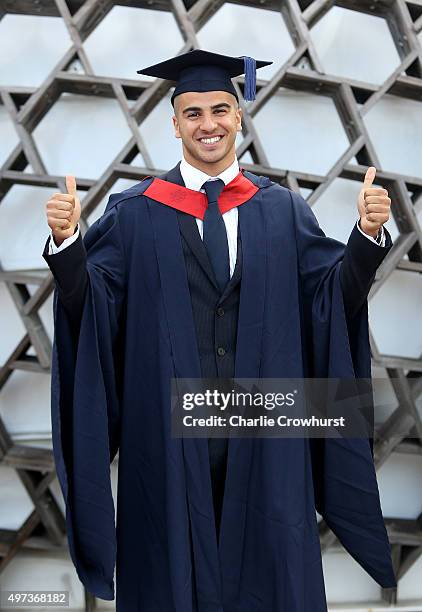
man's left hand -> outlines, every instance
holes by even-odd
[[[363,186],[359,194],[358,201],[358,209],[360,217],[360,227],[364,233],[375,238],[381,227],[389,218],[391,204],[391,200],[388,196],[387,189],[371,187],[376,175],[376,168],[371,166],[367,171],[364,179]]]

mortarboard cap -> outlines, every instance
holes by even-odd
[[[230,78],[245,74],[244,100],[254,100],[256,93],[256,69],[272,64],[273,62],[258,61],[248,56],[233,57],[196,49],[174,57],[170,59],[138,71],[137,73],[169,80],[176,81],[177,85],[171,99],[171,103],[174,107],[174,98],[181,93],[192,91],[200,92],[213,91],[226,91],[233,94],[238,101],[237,92]]]

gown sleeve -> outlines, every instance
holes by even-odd
[[[368,328],[368,307],[367,296],[377,268],[391,247],[391,238],[386,228],[386,246],[382,247],[368,240],[354,227],[346,245],[325,235],[306,201],[296,193],[291,192],[295,225],[300,282],[300,295],[306,376],[315,378],[364,379],[370,384],[371,411],[373,415],[371,375],[371,358]],[[373,456],[373,438],[363,437],[357,438],[311,438],[310,442],[316,509],[345,548],[360,565],[383,587],[395,587],[396,583],[391,556],[391,550],[382,514]]]
[[[71,557],[80,580],[89,591],[98,597],[110,600],[114,598],[114,571],[116,555],[115,511],[111,487],[110,464],[118,450],[120,430],[119,410],[123,367],[122,351],[125,323],[125,259],[119,223],[118,206],[114,206],[89,228],[84,238],[80,238],[66,250],[50,257],[44,256],[52,268],[56,281],[53,304],[54,316],[54,335],[52,361],[51,404],[53,449],[57,473],[66,506],[66,526]],[[73,304],[73,314],[68,308]]]

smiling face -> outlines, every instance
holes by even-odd
[[[172,118],[176,137],[182,139],[183,154],[187,162],[211,176],[216,176],[228,167],[235,160],[235,141],[237,132],[241,130],[241,121],[242,111],[238,106],[235,96],[226,91],[211,91],[209,92],[185,92],[175,97],[174,104],[174,110],[175,114]]]

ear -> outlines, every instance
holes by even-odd
[[[241,131],[242,127],[241,128],[241,123],[243,112],[239,105],[238,108],[236,110],[236,123],[237,131]]]
[[[172,117],[172,119],[175,132],[175,137],[177,138],[181,138],[181,136],[179,128],[179,123],[177,118],[174,114]]]

